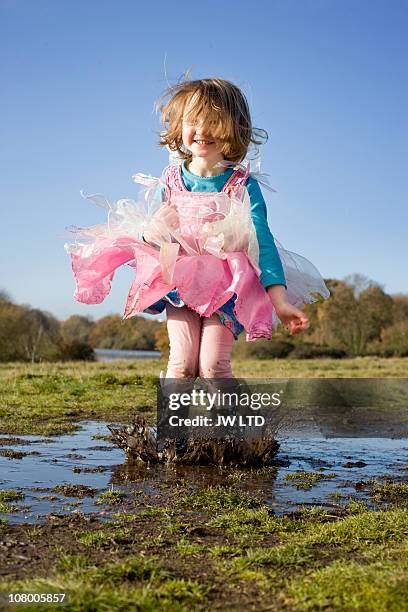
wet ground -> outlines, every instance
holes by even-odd
[[[205,467],[145,466],[126,461],[125,453],[112,444],[106,423],[99,421],[81,421],[78,430],[72,434],[51,438],[36,436],[0,437],[0,492],[16,491],[15,500],[5,498],[0,516],[6,518],[9,523],[44,523],[49,515],[63,515],[88,514],[102,520],[110,519],[113,512],[148,507],[165,505],[177,486],[190,491],[227,482],[243,492],[256,495],[279,516],[305,506],[336,507],[352,499],[365,501],[369,509],[376,507],[369,496],[369,482],[408,482],[408,438],[355,438],[337,437],[325,438],[319,429],[310,424],[288,429],[281,429],[277,437],[280,447],[273,466],[259,470],[222,469]]]

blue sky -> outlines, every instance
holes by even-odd
[[[117,271],[110,296],[101,305],[87,306],[73,300],[74,283],[69,258],[62,246],[67,239],[66,225],[87,225],[106,221],[103,210],[81,198],[80,191],[105,193],[111,200],[137,195],[130,175],[137,171],[159,176],[168,156],[157,144],[158,119],[152,105],[168,82],[173,83],[191,66],[193,79],[219,75],[240,85],[249,99],[254,124],[269,131],[269,141],[263,148],[263,167],[277,193],[264,192],[271,231],[285,247],[309,258],[325,277],[342,278],[357,271],[380,283],[388,293],[407,293],[407,147],[407,48],[408,2],[397,0],[311,0],[202,2],[151,2],[91,0],[0,0],[1,114],[1,200],[3,224],[0,245],[0,288],[7,290],[15,301],[48,310],[62,320],[73,313],[92,315],[95,319],[110,313],[122,313],[133,273],[129,267]]]

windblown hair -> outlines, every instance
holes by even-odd
[[[176,152],[182,159],[191,160],[193,154],[183,146],[182,137],[182,126],[184,113],[187,103],[190,102],[189,111],[187,119],[192,122],[199,118],[203,120],[203,125],[211,129],[212,136],[218,139],[223,144],[222,153],[225,159],[237,163],[243,160],[245,156],[250,143],[260,144],[253,135],[251,118],[247,99],[241,90],[231,82],[217,78],[210,78],[197,80],[185,81],[169,87],[162,95],[156,103],[156,108],[161,114],[161,119],[165,130],[160,133],[160,146],[166,146],[172,151]]]

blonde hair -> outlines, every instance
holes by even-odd
[[[217,78],[184,81],[168,87],[156,103],[156,108],[161,114],[161,119],[165,130],[160,133],[160,146],[166,146],[172,151],[176,152],[182,159],[191,160],[193,154],[183,146],[182,135],[182,125],[186,104],[190,102],[188,116],[194,119],[200,117],[206,127],[210,126],[212,135],[222,143],[222,153],[225,159],[234,162],[239,162],[243,160],[251,142],[255,144],[261,144],[254,137],[248,102],[242,91],[235,85],[229,81]]]

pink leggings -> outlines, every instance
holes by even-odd
[[[233,378],[230,360],[234,337],[233,333],[221,323],[219,316],[215,313],[209,317],[201,316],[196,312],[186,306],[176,307],[167,302],[166,306],[167,320],[167,326],[170,344],[170,352],[166,376],[168,378]]]

